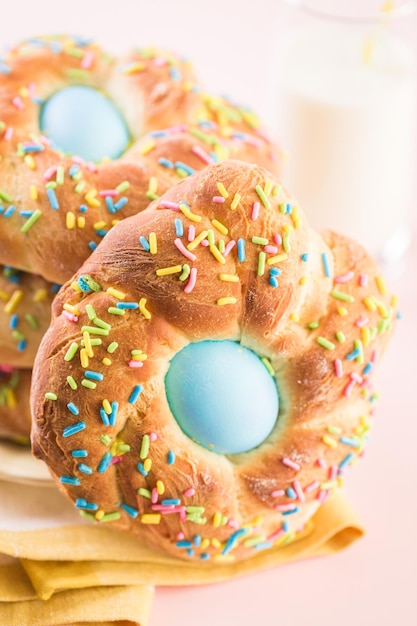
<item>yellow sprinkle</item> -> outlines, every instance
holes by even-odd
[[[182,272],[182,265],[174,265],[176,266],[172,266],[158,269],[156,271],[157,276],[165,276],[177,273]]]
[[[300,316],[296,313],[291,313],[290,315],[290,319],[295,322],[299,322],[300,320]]]
[[[84,216],[80,216],[78,217],[77,218],[77,227],[81,229],[85,227],[86,220]]]
[[[82,348],[80,351],[80,359],[81,365],[83,368],[87,368],[89,365],[89,360],[86,348]]]
[[[111,359],[107,357],[105,357],[102,359],[102,363],[107,366],[110,366],[112,363]]]
[[[201,221],[201,216],[193,213],[191,211],[183,202],[179,202],[179,206],[180,210],[186,217],[192,221],[197,223]]]
[[[154,149],[156,145],[154,140],[149,140],[142,145],[140,149],[140,153],[143,155],[147,155],[148,154]]]
[[[361,330],[361,337],[363,344],[365,347],[369,345],[371,339],[370,330],[368,327],[363,327]]]
[[[219,274],[219,279],[226,282],[239,282],[239,278],[237,275],[231,274]]]
[[[375,279],[379,292],[382,295],[386,295],[387,293],[387,287],[384,278],[381,276],[377,276]]]
[[[363,61],[365,65],[369,65],[371,63],[373,54],[374,46],[374,41],[370,38],[369,37],[364,41],[362,51]]]
[[[76,292],[78,293],[82,293],[82,290],[78,284],[77,281],[73,281],[71,284],[71,288]]]
[[[148,472],[151,470],[152,464],[152,459],[148,458],[144,460],[143,466],[145,471]]]
[[[13,313],[19,304],[22,299],[24,294],[22,290],[15,290],[6,304],[4,308],[4,312],[8,314]]]
[[[38,191],[36,187],[37,186],[31,185],[30,188],[30,195],[31,199],[36,201],[38,198]]]
[[[281,262],[287,260],[288,256],[286,253],[282,253],[268,258],[267,263],[269,265],[273,265],[273,264]]]
[[[7,302],[9,299],[9,294],[8,294],[2,290],[0,290],[0,299]]]
[[[323,443],[332,448],[334,448],[338,446],[337,441],[328,435],[327,434],[322,437],[322,439]]]
[[[106,289],[106,293],[111,296],[119,300],[124,300],[126,296],[127,295],[123,292],[115,288],[111,287],[110,287]]]
[[[43,301],[48,297],[48,293],[47,289],[43,288],[42,289],[38,289],[35,293],[33,297],[33,301],[35,302],[39,302]]]
[[[300,278],[299,284],[303,286],[308,282],[309,278],[308,276],[304,276]]]
[[[398,306],[398,296],[396,295],[392,295],[390,303],[390,306],[394,308]]]
[[[147,524],[159,524],[161,519],[161,514],[155,513],[148,513],[146,514],[142,514],[140,519],[142,523]]]
[[[135,354],[131,356],[131,360],[138,361],[143,361],[147,360],[148,356],[144,353],[139,353],[141,354]]]
[[[209,249],[211,253],[219,263],[224,264],[226,263],[226,260],[224,256],[223,256],[215,245],[211,245],[210,244]]]
[[[221,306],[231,304],[235,304],[237,301],[237,299],[233,297],[222,297],[224,298],[219,298],[217,301],[217,305]]]
[[[207,538],[203,538],[200,545],[201,550],[206,550],[210,545],[210,540]]]
[[[146,64],[143,62],[139,61],[129,66],[123,70],[123,73],[128,75],[134,73],[141,72],[146,68]]]
[[[152,176],[149,181],[149,185],[148,190],[150,193],[155,193],[157,192],[158,184],[158,179],[154,176]]]
[[[103,510],[98,510],[95,514],[95,518],[99,521],[104,517],[105,513]]]
[[[207,236],[208,234],[208,230],[204,230],[200,232],[198,236],[196,236],[194,240],[187,245],[187,249],[190,251],[194,250]]]
[[[110,403],[108,399],[104,399],[102,403],[104,409],[107,414],[110,415],[112,411],[112,408]]]
[[[36,163],[32,155],[27,155],[29,154],[25,155],[24,160],[25,164],[31,169],[33,170],[36,169]]]
[[[214,514],[213,519],[213,527],[219,527],[221,522],[222,516],[222,514],[218,511]]]
[[[150,253],[152,254],[156,254],[157,252],[157,241],[156,234],[155,232],[151,232],[149,235],[149,239]]]
[[[91,189],[86,193],[84,197],[88,205],[92,207],[100,207],[100,201],[96,198],[97,192],[97,190],[93,189]]]
[[[270,195],[272,191],[273,185],[272,181],[268,179],[265,183],[264,188],[264,192],[266,195]]]
[[[367,296],[363,301],[367,309],[371,311],[376,311],[377,309],[376,303],[375,303],[373,298],[371,297],[373,296]]]
[[[234,211],[237,207],[241,199],[241,195],[239,193],[235,193],[234,197],[230,206],[230,209]]]
[[[211,542],[212,546],[216,548],[216,549],[220,549],[222,546],[221,542],[216,538],[215,537],[211,539]]]
[[[107,225],[108,224],[104,221],[100,221],[93,224],[93,228],[96,230],[100,230],[105,228]]]
[[[6,391],[6,403],[9,408],[16,408],[17,406],[17,400],[13,389],[9,388]]]
[[[74,213],[70,211],[68,211],[66,215],[66,228],[69,229],[74,229],[76,224],[76,217]]]
[[[145,298],[141,298],[139,302],[139,309],[142,314],[146,319],[150,319],[151,318],[151,314],[147,308],[146,307],[147,299]]]
[[[216,229],[221,233],[224,235],[227,235],[228,233],[228,228],[223,224],[222,223],[215,219],[214,218],[211,222]]]
[[[229,196],[229,195],[226,189],[223,184],[224,183],[218,182],[216,185],[219,192],[224,198],[228,198]]]
[[[339,315],[343,317],[347,315],[348,314],[348,310],[343,306],[338,306],[337,309]]]
[[[158,480],[156,482],[156,486],[157,492],[159,495],[163,495],[165,491],[165,486],[163,482],[164,481]]]
[[[80,314],[80,313],[79,309],[75,306],[68,303],[64,303],[63,308],[65,310],[78,317]]]

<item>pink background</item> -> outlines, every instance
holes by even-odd
[[[391,267],[387,273],[393,289],[399,294],[403,317],[380,369],[380,400],[375,427],[365,458],[347,474],[346,491],[368,530],[365,538],[344,553],[326,559],[315,559],[245,577],[229,583],[195,588],[161,588],[157,590],[150,626],[209,626],[235,623],[242,626],[272,622],[302,626],[386,626],[399,623],[408,626],[417,624],[417,542],[416,538],[417,518],[416,480],[417,476],[417,414],[414,404],[415,365],[417,302],[416,286],[417,254],[410,252],[403,273]],[[94,38],[104,47],[115,53],[122,52],[133,46],[155,45],[182,53],[193,61],[203,84],[212,91],[231,95],[235,101],[252,106],[271,127],[274,121],[274,89],[279,78],[275,61],[276,46],[285,31],[287,16],[280,9],[278,0],[259,0],[255,3],[215,0],[205,3],[198,0],[118,0],[113,4],[104,0],[74,0],[62,2],[44,0],[36,3],[14,2],[2,7],[1,45],[5,46],[27,36],[60,32],[74,33]],[[417,40],[416,17],[407,20],[404,34]]]

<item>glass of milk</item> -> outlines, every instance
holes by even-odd
[[[404,31],[398,36],[399,25],[413,19],[414,2],[335,1],[315,0],[287,0],[296,15],[280,42],[278,111],[275,115],[277,132],[285,154],[283,179],[306,213],[311,225],[320,229],[329,228],[339,231],[358,240],[383,264],[391,264],[403,256],[411,240],[411,212],[417,165],[415,153],[417,112],[417,97],[414,50]]]

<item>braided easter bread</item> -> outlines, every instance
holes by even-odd
[[[258,163],[276,171],[278,167],[273,148],[264,136],[255,117],[247,110],[198,91],[189,64],[171,55],[154,50],[135,51],[125,59],[113,60],[94,44],[66,37],[30,40],[12,50],[0,63],[0,263],[42,275],[49,281],[61,283],[67,281],[116,222],[141,210],[178,180],[216,159],[233,157]],[[155,138],[144,138],[148,132],[167,128],[157,143],[167,143],[160,161],[147,156]],[[185,133],[183,124],[190,127],[190,132]]]
[[[0,358],[1,362],[15,367],[26,368],[32,367],[35,355],[42,337],[49,325],[51,313],[51,303],[60,285],[50,284],[40,277],[13,269],[0,266]]]
[[[6,365],[0,365],[0,439],[12,439],[20,443],[29,443],[29,439],[31,426],[30,407],[29,401],[31,381],[31,370],[18,370]]]
[[[209,166],[175,186],[143,212],[118,224],[54,300],[52,323],[42,343],[36,360],[32,400],[34,454],[47,463],[61,488],[86,517],[134,533],[158,549],[185,558],[241,559],[292,538],[342,480],[343,471],[361,455],[370,425],[373,408],[372,373],[391,333],[395,307],[374,264],[359,245],[330,231],[321,235],[309,228],[299,207],[268,171],[234,160]]]

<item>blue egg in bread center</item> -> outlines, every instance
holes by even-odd
[[[165,380],[166,395],[170,409],[180,427],[186,435],[204,447],[215,452],[225,454],[236,454],[248,451],[258,446],[266,439],[273,429],[277,420],[279,408],[279,395],[275,380],[257,354],[234,341],[204,341],[191,343],[175,355],[171,361]]]
[[[62,89],[54,94],[43,104],[40,114],[40,129],[52,142],[55,148],[59,149],[73,156],[78,156],[87,161],[99,162],[104,158],[117,159],[127,148],[130,141],[130,135],[124,118],[111,100],[98,90],[87,86],[75,85]]]

